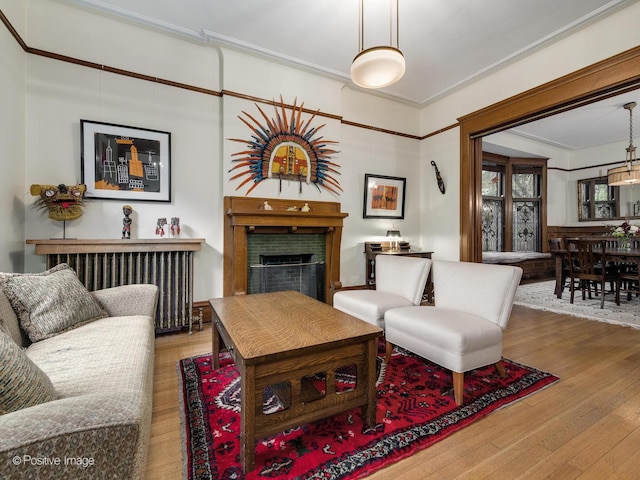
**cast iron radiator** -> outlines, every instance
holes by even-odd
[[[112,287],[133,284],[148,283],[158,285],[159,295],[155,322],[156,332],[164,332],[188,327],[191,334],[193,317],[193,251],[160,251],[156,252],[99,252],[60,254],[48,254],[47,259],[47,269],[61,263],[66,263],[75,270],[80,281],[91,291]],[[202,311],[198,319],[202,329]]]

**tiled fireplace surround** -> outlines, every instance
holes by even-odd
[[[248,253],[249,235],[285,234],[289,235],[322,234],[325,238],[325,273],[324,277],[325,297],[327,303],[331,303],[333,293],[341,288],[340,277],[340,249],[343,220],[348,214],[340,212],[340,203],[312,201],[238,197],[224,197],[225,218],[224,233],[224,296],[242,295],[247,293],[249,264]],[[311,211],[303,212],[300,208],[307,202]],[[273,210],[264,209],[265,200]],[[287,210],[295,206],[297,210]]]

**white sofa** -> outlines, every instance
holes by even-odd
[[[37,341],[29,340],[24,328],[23,307],[17,309],[7,290],[0,289],[0,348],[2,352],[3,371],[0,375],[0,433],[0,479],[138,479],[144,476],[151,418],[154,354],[154,322],[158,291],[155,285],[129,285],[89,293],[104,313],[87,322],[80,322]],[[46,392],[39,398],[25,400],[28,406],[19,407],[20,397],[33,395],[36,388],[29,383],[34,372],[34,383],[42,382],[53,387],[53,393]],[[10,369],[23,368],[29,373],[11,377]],[[50,294],[53,299],[66,296],[64,291]],[[80,310],[72,300],[65,299],[65,305],[73,304],[72,310]],[[4,287],[2,282],[12,274],[0,274],[0,287]]]

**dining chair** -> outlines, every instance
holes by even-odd
[[[601,239],[570,238],[566,240],[569,264],[576,264],[579,269],[570,269],[571,280],[570,289],[570,303],[574,304],[575,287],[579,287],[582,293],[582,300],[586,299],[587,293],[591,299],[592,289],[597,297],[599,286],[601,291],[601,308],[604,308],[604,300],[606,292],[615,294],[616,305],[620,305],[620,275],[616,266],[607,260],[605,240]],[[605,291],[607,282],[612,286],[610,292]]]
[[[615,238],[605,238],[603,241],[606,248],[617,248],[619,243],[617,239]]]
[[[633,296],[638,297],[640,296],[640,274],[637,268],[635,269],[630,269],[621,273],[620,274],[620,294],[625,293],[627,294],[627,301],[631,301]]]
[[[554,292],[560,299],[564,290],[571,278],[569,268],[570,270],[567,253],[565,251],[563,238],[556,237],[548,239],[549,252],[555,255],[562,255],[560,282],[556,281]]]
[[[621,281],[621,288],[620,293],[627,293],[627,301],[631,300],[633,295],[640,297],[640,273],[638,263],[629,262],[624,265],[624,269],[622,270],[620,275]],[[640,238],[634,238],[631,238],[630,245],[632,249],[640,249]]]

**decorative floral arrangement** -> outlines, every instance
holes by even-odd
[[[619,227],[613,227],[612,236],[622,238],[628,238],[636,235],[640,231],[640,227],[636,225],[632,225],[627,222],[623,222]]]

